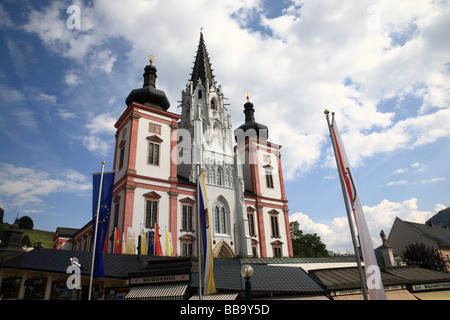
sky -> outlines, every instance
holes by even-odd
[[[55,231],[57,227],[80,228],[91,219],[92,205],[91,172],[100,172],[102,160],[106,161],[105,170],[112,170],[115,139],[114,124],[126,108],[125,100],[131,90],[142,86],[142,74],[150,54],[155,56],[154,65],[158,68],[157,88],[164,90],[171,104],[170,112],[181,114],[178,102],[189,78],[202,28],[215,79],[228,99],[233,129],[244,123],[243,107],[248,91],[255,108],[256,121],[269,126],[269,141],[282,145],[282,162],[290,221],[298,221],[304,233],[316,233],[331,252],[353,252],[349,226],[324,110],[334,112],[354,175],[374,247],[381,245],[380,230],[388,235],[395,218],[422,223],[443,208],[450,206],[450,9],[449,1],[413,0],[305,0],[283,1],[249,0],[212,1],[134,0],[58,1],[4,0],[0,4],[0,205],[5,211],[4,221],[12,223],[17,216],[30,216],[36,229]]]

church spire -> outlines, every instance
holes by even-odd
[[[193,69],[191,76],[191,80],[195,89],[199,80],[200,80],[202,84],[206,89],[206,79],[210,85],[214,83],[214,74],[213,76],[211,65],[204,40],[203,33],[203,28],[201,28],[200,34],[200,38]]]

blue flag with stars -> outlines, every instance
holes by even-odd
[[[96,237],[96,245],[94,257],[94,261],[93,278],[98,278],[105,277],[103,261],[103,255],[102,255],[108,231],[109,221],[112,202],[113,191],[115,175],[115,172],[103,173],[102,191],[101,194],[99,216]],[[93,174],[93,232],[95,232],[95,225],[97,218],[97,209],[99,197],[100,184],[101,174]]]

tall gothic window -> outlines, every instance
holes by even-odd
[[[216,233],[220,233],[220,216],[219,207],[216,206],[215,209],[215,229]]]
[[[222,185],[222,173],[220,169],[218,168],[216,172],[216,184],[218,185]]]
[[[220,206],[216,206],[215,209],[215,229],[216,233],[220,233],[225,234],[227,233],[227,217],[225,209],[223,206],[219,207]]]
[[[226,233],[227,232],[226,227],[226,216],[225,209],[222,207],[220,211],[221,213],[221,228],[222,233]]]
[[[254,220],[255,214],[254,216],[254,211],[247,211],[248,217],[249,228],[249,232],[250,236],[256,236],[255,227],[255,218]]]

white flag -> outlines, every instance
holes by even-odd
[[[339,132],[336,122],[333,115],[330,131],[335,147],[335,154],[338,166],[338,169],[343,177],[349,200],[352,206],[353,214],[356,223],[356,227],[358,232],[360,244],[362,251],[365,269],[367,287],[369,291],[370,300],[386,300],[383,284],[381,278],[381,273],[375,255],[369,232],[362,207],[354,178]]]

